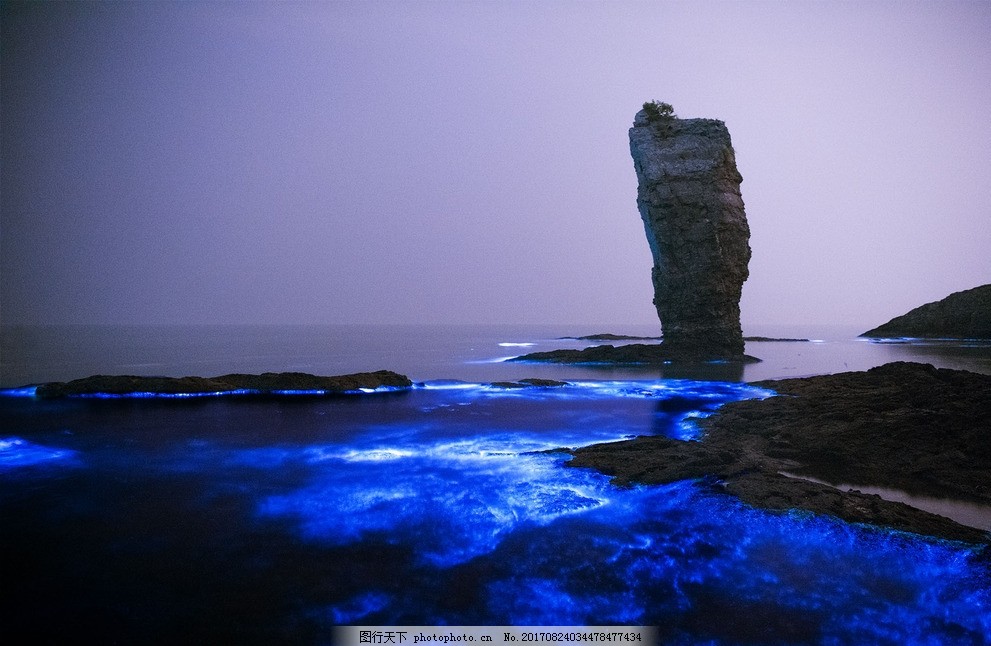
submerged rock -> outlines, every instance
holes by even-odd
[[[827,482],[893,488],[917,495],[968,501],[991,507],[991,376],[933,367],[927,364],[897,362],[866,371],[755,383],[778,393],[774,398],[729,403],[699,422],[705,434],[700,442],[687,442],[661,437],[646,437],[576,449],[570,466],[592,467],[614,477],[618,485],[633,482],[656,484],[701,478],[753,505],[771,509],[801,509],[832,515],[849,522],[866,523],[950,539],[981,543],[991,540],[988,533],[897,502],[785,475],[797,475]]]
[[[860,336],[878,338],[895,337],[938,338],[960,338],[991,339],[991,284],[954,293],[941,300],[923,305],[892,319],[888,322],[864,333]]]
[[[154,377],[125,375],[121,376],[96,375],[67,382],[54,382],[40,385],[36,391],[36,396],[47,399],[63,397],[94,395],[128,395],[138,393],[169,395],[224,393],[239,391],[250,391],[254,394],[269,394],[290,391],[337,393],[385,387],[396,388],[409,388],[413,384],[406,376],[390,371],[381,371],[335,376],[323,376],[294,372],[251,374],[229,374],[211,378],[197,377]]]
[[[750,259],[749,230],[740,189],[742,178],[737,169],[729,133],[723,121],[711,119],[681,119],[660,115],[647,109],[649,104],[635,116],[634,126],[629,130],[630,147],[638,182],[637,202],[653,258],[652,278],[654,289],[654,302],[663,330],[665,351],[669,357],[688,359],[730,359],[742,356],[745,348],[740,322],[740,298]]]

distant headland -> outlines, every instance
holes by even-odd
[[[910,337],[915,338],[936,338],[991,339],[991,283],[970,289],[954,293],[941,300],[920,306],[860,335],[863,337],[876,338]]]

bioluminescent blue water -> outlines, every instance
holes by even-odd
[[[34,397],[36,394],[37,386],[26,386],[24,387],[0,389],[0,397]]]
[[[18,437],[0,437],[0,471],[40,465],[68,465],[76,463],[77,452],[70,449],[62,449],[39,445]]]
[[[5,588],[4,625],[46,627],[45,617],[59,617],[59,625],[113,639],[201,638],[329,643],[331,626],[341,624],[420,625],[657,625],[661,644],[708,644],[975,644],[991,642],[991,562],[987,550],[842,522],[812,514],[761,512],[694,482],[620,489],[596,472],[566,467],[567,454],[551,450],[648,434],[695,438],[694,420],[733,400],[772,394],[744,384],[696,381],[588,381],[557,388],[509,389],[450,381],[425,383],[410,391],[335,398],[44,401],[0,396],[3,447],[42,457],[0,470]]]

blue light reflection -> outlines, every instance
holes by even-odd
[[[78,463],[77,453],[73,450],[57,448],[36,444],[18,437],[0,438],[0,472],[24,467],[44,465],[69,465]]]
[[[695,440],[695,422],[728,401],[774,394],[745,384],[686,381],[583,382],[557,387],[513,388],[458,382],[428,382],[399,397],[308,398],[234,402],[216,398],[185,407],[153,402],[120,406],[78,400],[57,403],[7,402],[12,411],[37,403],[37,437],[25,433],[0,441],[0,470],[8,462],[86,463],[64,485],[51,478],[52,495],[17,507],[24,493],[11,494],[8,508],[29,515],[25,527],[51,521],[54,534],[78,526],[84,512],[107,525],[108,546],[93,547],[88,524],[68,541],[71,550],[86,548],[90,563],[122,563],[100,598],[123,606],[120,589],[148,591],[129,577],[136,564],[165,562],[158,575],[180,568],[228,577],[208,588],[217,598],[260,581],[280,593],[251,608],[291,608],[294,615],[260,619],[262,624],[475,625],[656,625],[664,644],[819,643],[991,643],[991,564],[987,550],[841,522],[805,513],[770,513],[688,482],[620,490],[595,471],[565,467],[567,453],[546,451],[655,433]],[[187,614],[201,612],[200,581],[173,580],[175,599],[190,598]],[[81,413],[87,415],[86,429],[63,433]],[[99,586],[100,578],[74,582],[88,593]],[[62,582],[65,573],[53,565],[50,576]],[[5,487],[17,479],[2,472]]]

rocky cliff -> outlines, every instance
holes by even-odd
[[[941,300],[923,305],[895,318],[884,324],[860,335],[866,337],[966,338],[991,338],[991,283],[952,294]]]
[[[740,299],[750,260],[749,231],[740,189],[742,178],[737,170],[729,133],[723,121],[708,119],[677,119],[642,110],[636,115],[633,127],[629,130],[630,146],[639,185],[637,202],[653,257],[654,301],[663,330],[665,354],[673,358],[708,360],[743,357],[744,343],[740,323]]]

